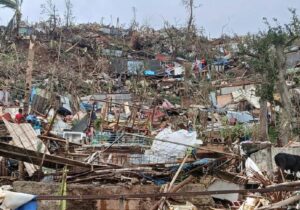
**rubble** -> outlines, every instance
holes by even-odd
[[[289,172],[278,171],[273,157],[280,152],[299,154],[299,137],[280,147],[278,133],[278,116],[282,114],[282,96],[278,96],[278,91],[272,95],[274,101],[267,101],[266,113],[263,113],[262,96],[258,93],[264,83],[251,66],[243,60],[239,53],[238,45],[244,43],[239,38],[211,40],[196,34],[187,37],[185,29],[170,27],[163,30],[129,29],[98,24],[80,24],[67,28],[60,26],[50,33],[47,25],[43,31],[40,24],[33,26],[21,25],[17,37],[9,37],[5,35],[0,47],[0,182],[12,184],[14,191],[31,194],[22,204],[29,202],[37,202],[41,209],[58,209],[58,200],[69,209],[82,209],[83,203],[90,209],[171,209],[175,210],[216,209],[275,209],[292,207],[299,202],[300,182],[289,179]],[[299,45],[289,51],[286,79],[295,110],[299,110]],[[0,190],[3,207],[10,209],[21,207],[9,204],[10,196],[17,197],[13,192]],[[267,118],[268,139],[261,139],[262,117]],[[299,129],[299,117],[296,113],[292,118],[295,134]],[[22,117],[20,121],[16,120],[17,113]],[[198,44],[189,45],[191,41]]]

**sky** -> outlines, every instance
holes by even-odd
[[[276,18],[282,23],[288,23],[290,16],[288,8],[296,8],[300,16],[300,0],[206,0],[196,0],[202,5],[196,9],[195,14],[196,22],[197,26],[203,28],[207,37],[214,38],[218,37],[223,33],[231,35],[235,34],[242,35],[249,33],[254,33],[265,27],[263,23],[263,16],[269,19]],[[147,24],[155,28],[161,28],[165,20],[171,23],[179,26],[184,25],[187,21],[187,13],[180,0],[72,0],[73,6],[73,11],[76,23],[98,22],[99,24],[103,18],[105,24],[116,24],[118,18],[122,24],[129,25],[133,17],[133,7],[136,8],[137,21],[141,24]],[[45,15],[41,15],[41,5],[47,0],[23,0],[22,10],[23,18],[27,20],[31,23],[37,21],[46,19]],[[6,25],[13,13],[8,9],[0,8],[0,25]],[[62,15],[65,9],[64,0],[53,0]]]

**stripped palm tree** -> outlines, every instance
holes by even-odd
[[[14,14],[8,25],[7,30],[8,31],[12,31],[15,27],[17,32],[18,33],[20,25],[21,19],[21,7],[23,0],[0,0],[0,5],[1,5],[6,8],[10,8],[10,9],[14,10],[15,13]]]

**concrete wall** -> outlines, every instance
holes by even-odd
[[[276,147],[272,147],[267,149],[261,150],[251,155],[252,160],[255,162],[262,171],[266,171],[269,173],[271,173],[276,170],[277,167],[274,160],[275,155],[276,155],[281,152],[290,154],[299,155],[300,155],[300,147],[290,148]]]
[[[218,179],[217,179],[208,187],[208,191],[225,190],[240,190],[244,189],[244,187],[243,185],[239,185],[234,183],[232,183]],[[212,195],[212,197],[224,200],[228,200],[232,202],[238,201],[240,197],[240,194],[236,193],[234,194],[222,194]]]
[[[287,55],[287,60],[286,62],[287,68],[291,68],[295,67],[295,65],[299,62],[300,58],[300,51],[295,52],[289,53]]]
[[[159,186],[149,185],[139,185],[133,186],[125,185],[107,185],[103,186],[89,185],[71,185],[71,184],[67,186],[68,195],[105,195],[128,194],[155,193],[159,192],[160,188]],[[116,210],[120,209],[129,210],[146,210],[151,208],[155,201],[148,199],[139,200],[134,198],[134,200],[116,201],[107,200],[103,201],[67,201],[67,210]],[[57,195],[59,188],[59,184],[48,183],[19,181],[13,183],[13,187],[14,191],[32,194],[37,195]],[[185,202],[187,199],[195,205],[202,206],[207,206],[213,203],[212,197],[208,196],[198,196],[200,197],[188,198],[190,199],[179,198],[176,200]],[[59,202],[55,201],[39,201],[39,210],[55,210],[59,209]],[[206,190],[205,186],[200,184],[191,184],[184,187],[181,191],[199,191]]]

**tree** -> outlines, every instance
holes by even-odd
[[[198,8],[200,5],[199,3],[197,6],[197,0],[182,0],[182,3],[185,7],[189,13],[188,21],[187,26],[187,32],[190,33],[192,28],[195,26],[194,23],[194,9]]]
[[[59,17],[58,12],[58,10],[56,6],[53,2],[52,0],[47,0],[46,3],[41,5],[42,12],[41,13],[48,16],[49,28],[50,26],[51,33],[54,32],[58,24]]]
[[[71,1],[72,0],[65,0],[65,6],[66,8],[64,16],[65,20],[66,27],[68,28],[72,25],[74,20],[73,11],[73,5]]]
[[[199,8],[201,5],[199,2],[199,0],[181,0],[183,5],[184,5],[188,13],[188,17],[187,26],[183,29],[185,29],[185,32],[183,37],[185,38],[185,47],[189,52],[190,53],[195,52],[197,47],[196,46],[199,40],[198,38],[199,32],[195,24],[195,17],[194,15],[195,9]]]
[[[164,31],[167,36],[167,38],[166,40],[168,44],[171,48],[167,50],[172,54],[172,58],[174,61],[177,56],[178,56],[180,48],[182,48],[183,45],[184,47],[184,40],[181,38],[184,37],[184,32],[173,25],[166,21],[164,23]]]
[[[278,75],[277,88],[279,92],[281,98],[282,108],[280,116],[280,143],[284,145],[288,143],[292,133],[293,124],[293,120],[295,112],[292,105],[291,96],[288,89],[286,82],[286,55],[285,50],[291,47],[295,41],[300,38],[300,20],[296,13],[296,9],[289,9],[292,15],[290,23],[283,26],[280,25],[276,19],[274,19],[275,24],[271,25],[265,18],[265,23],[267,24],[268,28],[267,34],[272,44],[272,54],[276,57],[275,62],[276,67],[278,70]]]
[[[270,51],[271,41],[265,33],[261,32],[256,35],[248,35],[245,39],[243,43],[240,47],[240,54],[246,56],[245,59],[260,77],[261,81],[261,86],[258,88],[257,95],[260,96],[260,134],[259,138],[263,141],[268,139],[268,127],[267,104],[268,101],[273,101],[273,95],[275,82],[278,71],[275,65],[275,58]]]
[[[21,19],[21,15],[22,17],[21,10],[21,6],[23,2],[23,0],[0,0],[0,5],[4,5],[3,6],[11,9],[15,11],[15,12],[11,20],[8,25],[8,29],[12,30],[11,31],[16,27],[16,31],[18,35]]]
[[[130,27],[132,31],[136,30],[138,26],[137,19],[137,11],[136,7],[132,7],[133,17],[131,22],[131,26]]]
[[[265,103],[266,100],[272,101],[274,91],[277,90],[281,97],[280,130],[280,143],[284,145],[287,144],[292,132],[294,112],[291,101],[291,97],[286,82],[286,57],[285,50],[290,47],[296,40],[300,38],[300,21],[294,9],[289,9],[292,15],[291,22],[283,26],[279,24],[275,18],[274,20],[275,24],[271,25],[266,19],[264,19],[267,26],[267,30],[261,32],[257,35],[252,36],[248,36],[245,43],[240,47],[241,51],[240,53],[248,56],[252,67],[261,75],[262,83],[259,93],[261,97],[261,102]]]

